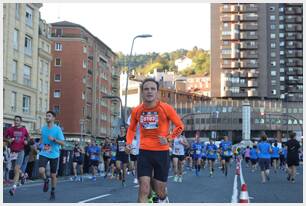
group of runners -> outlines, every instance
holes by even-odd
[[[143,103],[133,109],[128,121],[128,127],[123,124],[120,128],[120,134],[114,139],[107,139],[102,146],[97,145],[94,139],[88,147],[84,148],[76,142],[73,151],[73,171],[74,175],[72,180],[77,181],[83,181],[83,166],[85,157],[89,158],[92,175],[92,180],[95,182],[100,162],[103,161],[105,172],[104,177],[112,179],[117,177],[121,181],[124,187],[128,171],[134,175],[134,183],[139,183],[138,202],[142,203],[146,203],[151,201],[163,203],[169,202],[166,185],[171,161],[173,170],[175,182],[183,182],[184,164],[187,160],[187,168],[193,168],[196,176],[199,176],[201,168],[206,168],[206,161],[208,162],[209,174],[212,178],[214,173],[216,160],[220,161],[220,168],[225,175],[228,176],[228,166],[237,152],[233,147],[231,142],[226,135],[217,147],[212,138],[206,143],[201,142],[198,132],[193,142],[189,143],[183,134],[184,126],[179,116],[171,105],[158,100],[157,96],[159,88],[159,83],[151,78],[146,78],[141,85]],[[65,144],[64,137],[61,128],[54,123],[55,119],[55,113],[49,110],[46,114],[46,120],[47,124],[42,128],[40,143],[42,145],[39,155],[39,170],[40,176],[43,180],[43,192],[49,191],[49,179],[46,175],[46,166],[49,161],[51,173],[51,188],[50,199],[55,200],[55,192],[60,148]],[[19,175],[23,173],[20,170],[24,157],[23,151],[26,144],[31,144],[31,140],[25,128],[20,126],[21,117],[15,117],[15,126],[6,131],[5,140],[13,151],[17,153],[14,182],[10,194],[15,196]],[[256,149],[256,154],[259,158],[259,164],[262,170],[263,183],[269,176],[268,165],[271,163],[265,160],[267,151],[270,154],[273,150],[263,137],[262,142],[260,143],[250,151],[249,159],[253,162],[254,148]],[[289,169],[289,179],[294,182],[295,174],[295,169],[292,165],[296,166],[295,158],[289,155],[292,146],[294,145],[294,150],[299,149],[293,137],[292,142],[288,141],[287,162]],[[169,130],[171,121],[174,126],[170,133]],[[248,159],[248,154],[244,156]],[[78,165],[80,173],[78,174]]]

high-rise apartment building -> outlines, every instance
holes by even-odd
[[[50,108],[58,114],[59,123],[63,128],[65,136],[67,140],[82,140],[89,141],[89,137],[102,138],[108,136],[112,136],[112,123],[116,117],[120,115],[119,104],[116,99],[107,99],[102,97],[109,96],[119,96],[119,71],[114,65],[116,55],[110,48],[81,25],[65,21],[52,23],[52,53],[53,59],[51,73]]]
[[[39,10],[43,5],[39,3],[9,3],[3,5],[4,16],[3,17],[3,24],[4,50],[3,57],[4,62],[3,67],[3,104],[4,102],[3,112],[4,128],[8,127],[13,124],[13,119],[15,115],[19,115],[23,117],[23,124],[30,132],[32,136],[38,133],[45,118],[45,113],[49,108],[49,83],[51,54],[50,25],[41,19]]]
[[[279,4],[272,3],[260,4],[242,4],[235,3],[231,4],[211,4],[211,32],[212,36],[211,53],[211,77],[214,81],[211,82],[211,97],[248,98],[273,99],[284,99],[288,101],[302,101],[303,97],[303,56],[302,52],[303,46],[303,30],[302,28],[303,4],[293,3],[287,4],[283,3]]]

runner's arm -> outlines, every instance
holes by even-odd
[[[130,121],[130,125],[129,125],[126,137],[126,145],[130,147],[130,144],[131,146],[133,140],[136,133],[137,123],[138,123],[136,117],[136,109],[133,109],[131,115]]]
[[[177,137],[181,134],[184,129],[184,125],[180,118],[174,109],[169,105],[167,109],[168,113],[168,116],[170,120],[174,123],[175,127],[172,132],[172,134],[168,135],[167,139],[168,138],[175,139]]]

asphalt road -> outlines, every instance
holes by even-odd
[[[42,181],[30,183],[18,188],[15,196],[10,196],[8,192],[10,188],[4,188],[3,195],[3,203],[48,203],[52,202],[63,203],[76,203],[80,202],[97,203],[133,203],[137,201],[138,185],[133,184],[133,175],[128,175],[126,187],[122,187],[121,182],[115,180],[105,179],[99,176],[96,182],[92,182],[89,178],[82,183],[78,182],[73,182],[66,178],[61,178],[56,189],[56,201],[49,201],[49,193],[42,192]],[[173,181],[172,173],[170,170],[168,181],[168,191],[170,203],[228,203],[232,201],[234,179],[235,175],[235,168],[233,163],[228,176],[224,176],[218,168],[218,163],[215,169],[215,173],[213,177],[209,177],[209,173],[207,168],[201,171],[200,176],[196,177],[193,171],[186,171],[183,182],[179,183]],[[266,202],[271,203],[300,203],[303,201],[302,166],[299,167],[296,182],[297,183],[293,184],[287,181],[285,173],[281,170],[278,174],[271,173],[271,181],[265,184],[260,183],[260,175],[259,171],[252,173],[250,168],[246,168],[243,162],[242,168],[244,179],[247,185],[249,196],[251,197],[250,201],[260,203]],[[240,181],[238,181],[238,189],[240,189]]]

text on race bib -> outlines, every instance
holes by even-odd
[[[143,112],[140,117],[140,126],[141,124],[144,129],[157,129],[158,127],[158,112]]]

